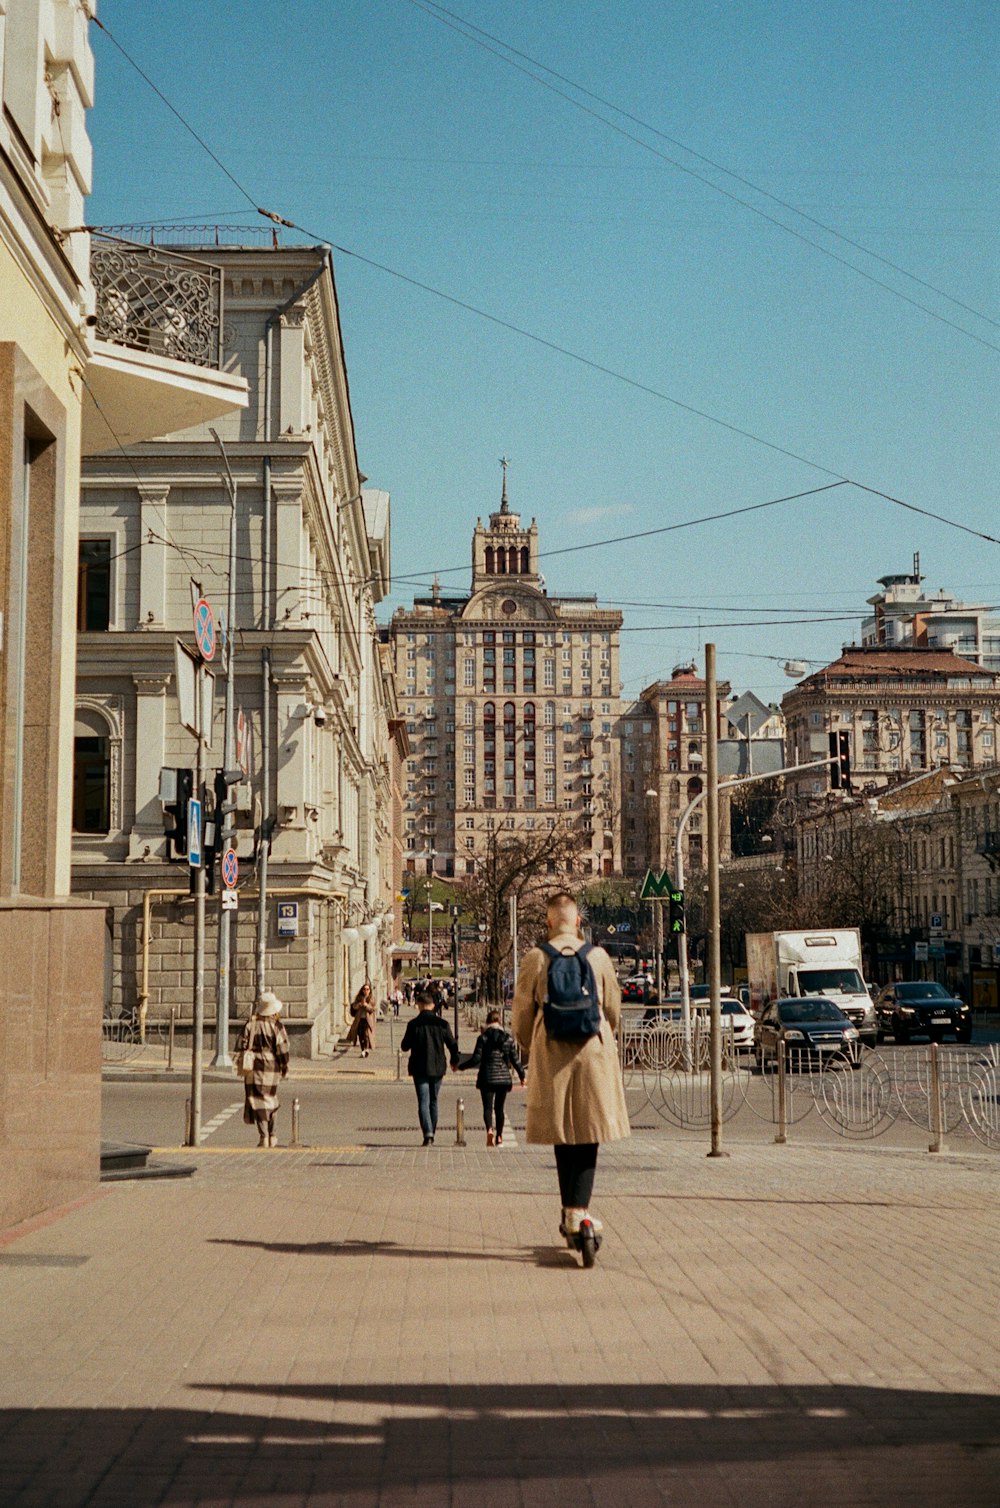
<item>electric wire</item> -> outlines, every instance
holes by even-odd
[[[958,298],[821,220],[619,105],[590,90],[580,83],[432,0],[404,0],[409,4],[515,68],[514,56],[565,84],[580,94],[674,146],[857,251],[994,327],[1000,327],[1000,321]],[[832,254],[829,249],[800,235],[781,221],[764,213],[756,206],[725,191],[709,179],[664,154],[660,154],[669,164],[783,230],[863,276],[864,272],[853,264]],[[539,79],[525,68],[517,68],[522,73],[547,87],[545,80]],[[570,96],[554,91],[577,108],[584,108]],[[904,296],[887,284],[877,283],[895,296]],[[941,317],[917,302],[915,306],[937,318]],[[647,150],[649,145],[623,132]],[[952,328],[971,335],[959,325],[952,324]],[[600,121],[605,119],[594,112],[586,111]],[[481,38],[497,45],[487,47]]]

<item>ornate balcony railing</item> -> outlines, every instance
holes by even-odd
[[[208,368],[220,369],[223,309],[223,285],[221,268],[161,247],[143,246],[94,232],[91,247],[91,272],[96,294],[96,336],[109,342]]]

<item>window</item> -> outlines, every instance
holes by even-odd
[[[464,709],[464,722],[466,726],[473,726],[475,721],[475,703],[466,701]]]
[[[78,585],[77,628],[81,631],[102,631],[110,628],[111,614],[111,538],[80,539],[78,559]]]
[[[463,686],[470,688],[475,686],[475,661],[474,657],[468,656],[463,660]]]
[[[73,801],[73,830],[78,833],[107,834],[110,830],[110,800],[111,792],[110,739],[106,736],[89,735],[74,737]]]

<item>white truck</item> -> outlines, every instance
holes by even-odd
[[[877,1039],[877,1018],[872,1000],[863,978],[860,934],[856,928],[807,931],[783,931],[746,934],[746,950],[751,1012],[756,1018],[768,1002],[774,999],[807,996],[823,996],[839,1007],[857,1029],[866,1045],[875,1047]]]

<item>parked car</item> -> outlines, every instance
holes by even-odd
[[[655,986],[651,975],[643,974],[635,974],[628,976],[621,984],[622,1002],[640,1002],[645,1003],[655,1000]]]
[[[876,1003],[880,1037],[887,1033],[893,1035],[897,1044],[906,1044],[914,1034],[925,1036],[933,1042],[952,1034],[958,1042],[970,1042],[972,1034],[972,1013],[969,1005],[952,995],[940,984],[934,981],[899,981],[884,987]]]
[[[738,1049],[751,1049],[754,1044],[755,1021],[742,1002],[737,997],[723,995],[720,1004],[724,1030],[732,1029],[734,1046]],[[707,1019],[710,1013],[710,1004],[707,1000],[693,1003],[692,1019],[704,1019],[703,1031],[708,1029]]]
[[[755,1025],[754,1040],[754,1056],[759,1069],[770,1058],[776,1058],[779,1039],[784,1041],[788,1051],[802,1053],[817,1059],[840,1054],[845,1055],[856,1067],[860,1062],[860,1042],[858,1030],[838,1007],[821,995],[780,999],[766,1005]]]

